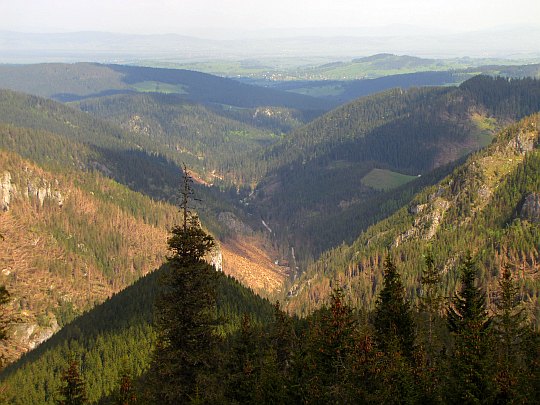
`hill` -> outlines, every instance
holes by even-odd
[[[273,144],[283,136],[282,130],[289,131],[291,126],[298,126],[302,123],[295,117],[295,112],[283,108],[273,107],[234,110],[216,107],[212,108],[183,100],[177,96],[154,94],[129,94],[89,99],[76,103],[77,107],[87,113],[110,122],[137,136],[142,136],[154,145],[154,150],[161,152],[175,161],[185,163],[208,183],[220,182],[237,183],[243,177],[237,166],[238,156],[255,153],[264,147]]]
[[[2,195],[7,200],[6,211],[0,217],[6,248],[0,256],[4,272],[2,279],[13,293],[12,310],[17,314],[23,314],[24,324],[18,325],[17,346],[10,355],[16,356],[46,338],[68,319],[123,288],[161,264],[165,254],[166,231],[178,218],[174,206],[148,198],[172,200],[182,172],[178,165],[156,152],[142,150],[144,145],[149,148],[152,142],[139,134],[125,131],[119,127],[53,101],[6,91],[0,91],[0,139]],[[226,274],[231,274],[257,291],[272,294],[281,289],[288,270],[274,263],[279,256],[275,248],[257,233],[242,225],[241,213],[216,190],[205,186],[197,186],[197,195],[206,202],[198,210],[205,224],[221,241],[221,250],[216,257]]]
[[[126,372],[134,379],[138,378],[146,371],[155,342],[155,333],[152,326],[155,299],[157,291],[157,281],[162,269],[142,278],[121,292],[113,296],[67,325],[58,333],[41,345],[4,370],[0,378],[7,390],[3,395],[8,402],[14,404],[53,404],[57,396],[63,369],[69,356],[76,356],[85,366],[82,376],[86,382],[89,399],[92,403],[104,399],[116,389],[120,376]],[[256,324],[266,324],[273,319],[273,307],[269,302],[254,295],[251,291],[232,279],[222,275],[219,279],[218,289],[218,311],[221,318],[227,321],[222,327],[222,332],[226,337],[239,330],[241,317],[248,312]]]
[[[245,168],[252,168],[252,176],[259,181],[254,193],[244,195],[254,213],[258,213],[281,240],[289,238],[288,242],[298,250],[303,246],[313,258],[319,253],[344,241],[352,241],[369,222],[369,218],[380,219],[399,206],[385,201],[401,198],[395,195],[397,190],[381,191],[364,180],[375,169],[384,170],[395,178],[405,175],[421,177],[405,186],[400,190],[412,197],[409,187],[426,186],[427,178],[435,182],[441,178],[427,176],[433,169],[449,165],[471,152],[489,144],[496,130],[517,119],[540,110],[540,81],[533,79],[508,79],[479,76],[465,82],[458,87],[414,88],[407,90],[396,89],[360,99],[329,112],[262,151],[258,156],[246,159]],[[365,201],[373,201],[378,197],[379,212],[374,212],[373,206],[362,206]],[[383,198],[384,193],[394,194],[392,198]],[[340,213],[350,220],[340,221]],[[448,173],[443,170],[438,174],[443,176]]]
[[[310,114],[319,114],[330,108],[328,103],[315,98],[262,87],[245,84],[234,80],[197,72],[185,70],[116,65],[106,65],[84,63],[68,64],[0,65],[0,87],[63,101],[73,101],[93,97],[121,93],[144,92],[172,93],[181,95],[184,99],[200,103],[213,103],[245,108],[252,108],[262,106],[276,106],[297,109]]]
[[[455,289],[457,280],[457,258],[469,248],[477,256],[480,269],[480,283],[487,287],[489,301],[502,265],[509,264],[515,277],[519,280],[520,295],[537,315],[540,309],[538,300],[539,288],[538,269],[540,246],[540,234],[537,197],[540,184],[539,114],[527,118],[499,133],[490,146],[474,154],[463,164],[437,184],[427,188],[415,196],[411,202],[386,219],[367,229],[350,245],[345,245],[325,253],[293,284],[288,294],[288,305],[291,311],[306,313],[312,311],[325,300],[333,286],[338,285],[350,292],[356,306],[371,308],[382,281],[382,259],[390,253],[401,272],[409,297],[416,297],[423,260],[422,254],[430,247],[434,253],[437,267],[443,270],[444,296],[450,296]]]

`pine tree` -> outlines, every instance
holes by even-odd
[[[377,299],[374,318],[375,334],[376,341],[380,349],[385,352],[392,350],[397,350],[403,355],[412,359],[414,349],[415,337],[415,327],[411,312],[410,304],[405,295],[405,291],[398,272],[390,256],[387,256],[384,265],[384,276],[383,287]]]
[[[60,405],[81,405],[87,403],[85,384],[80,375],[78,362],[72,358],[62,378],[62,384],[59,393],[62,398],[56,402]]]
[[[320,403],[337,402],[347,402],[347,396],[351,393],[348,388],[349,366],[351,358],[355,350],[357,333],[357,321],[350,306],[345,303],[343,291],[338,288],[333,291],[329,308],[323,308],[315,317],[311,329],[308,343],[309,347],[306,362],[308,373],[307,389],[309,398],[308,402]]]
[[[191,185],[192,181],[184,165],[184,178],[180,208],[183,215],[182,224],[173,228],[168,243],[171,255],[167,260],[166,270],[161,281],[161,291],[156,303],[155,316],[155,324],[158,337],[150,371],[151,389],[155,401],[161,404],[171,404],[184,403],[197,399],[202,391],[199,383],[205,373],[215,366],[215,358],[214,351],[217,338],[214,332],[216,325],[216,289],[215,284],[217,273],[205,260],[205,256],[214,246],[214,239],[201,228],[198,218],[191,210],[189,205],[192,199],[193,191]]]
[[[384,265],[384,274],[383,287],[377,299],[374,317],[375,339],[378,349],[382,352],[381,356],[377,359],[376,398],[384,403],[401,403],[414,402],[417,394],[414,385],[413,371],[415,344],[415,326],[412,316],[410,304],[405,295],[405,291],[398,272],[391,257],[387,256]]]
[[[488,356],[491,321],[487,313],[485,295],[480,288],[475,286],[475,282],[477,270],[471,255],[468,253],[460,269],[461,288],[454,298],[452,305],[448,310],[447,315],[448,326],[454,337],[454,349],[450,361],[451,381],[449,387],[449,400],[468,404],[489,402],[492,392],[490,362]]]
[[[425,265],[422,271],[421,282],[421,294],[419,298],[419,309],[422,328],[419,337],[420,345],[416,358],[416,374],[418,378],[417,384],[421,390],[422,394],[421,402],[426,403],[439,403],[441,400],[441,385],[440,381],[441,367],[441,353],[443,346],[438,329],[440,329],[442,321],[440,315],[444,298],[442,296],[439,290],[442,276],[440,271],[436,265],[431,247],[424,256],[424,261]]]
[[[501,276],[498,282],[499,286],[498,295],[495,305],[496,313],[493,319],[494,332],[499,346],[497,366],[497,403],[509,403],[516,401],[519,397],[523,400],[526,392],[518,388],[519,379],[524,377],[526,372],[524,358],[524,344],[531,332],[530,328],[526,320],[526,315],[518,296],[518,289],[512,277],[509,265],[502,268]]]
[[[115,396],[115,400],[114,403],[118,405],[128,405],[136,403],[137,399],[135,392],[135,388],[133,384],[133,381],[128,372],[123,372],[120,378],[118,391]]]

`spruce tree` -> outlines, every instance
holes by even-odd
[[[452,304],[447,313],[448,326],[454,337],[454,349],[450,361],[450,374],[451,378],[448,394],[450,401],[469,404],[489,402],[492,398],[490,359],[488,358],[491,321],[487,312],[485,295],[481,289],[475,285],[477,269],[471,255],[468,253],[460,269],[461,288],[454,298]]]
[[[215,346],[217,338],[214,332],[216,325],[216,288],[215,284],[217,273],[205,260],[205,256],[214,246],[214,239],[202,229],[198,218],[192,211],[189,205],[193,198],[192,181],[184,165],[184,180],[181,192],[182,198],[180,208],[183,215],[183,224],[173,227],[168,243],[171,254],[167,259],[166,270],[161,280],[160,291],[155,310],[155,323],[157,334],[157,342],[150,369],[150,387],[154,402],[162,404],[178,404],[197,400],[206,393],[199,383],[208,371],[215,367]]]
[[[406,403],[415,401],[417,393],[414,384],[413,371],[415,344],[415,325],[412,316],[410,304],[405,295],[405,291],[400,276],[394,263],[390,256],[386,257],[384,265],[384,274],[383,287],[377,299],[374,317],[375,339],[378,348],[382,353],[377,360],[376,397],[382,403]]]
[[[301,399],[299,390],[295,387],[295,379],[299,377],[295,374],[303,372],[299,358],[298,341],[295,331],[293,319],[286,313],[281,308],[279,301],[274,306],[274,319],[267,332],[266,338],[269,346],[264,358],[262,366],[260,386],[261,396],[264,402],[269,403],[298,403]]]
[[[128,372],[123,372],[120,378],[118,390],[115,395],[114,404],[119,405],[129,405],[136,404],[137,398],[135,392],[135,388],[133,384],[133,380]]]
[[[441,273],[435,264],[433,253],[430,248],[424,256],[425,267],[422,272],[421,281],[422,293],[419,299],[419,310],[426,315],[426,330],[427,328],[426,344],[430,363],[435,355],[435,344],[436,340],[435,325],[435,320],[438,316],[440,312],[443,300],[439,290],[441,279]]]
[[[260,374],[261,353],[260,340],[257,335],[257,331],[253,325],[250,315],[244,314],[242,317],[240,329],[232,344],[231,354],[226,369],[228,376],[226,392],[226,396],[232,403],[254,403],[255,392]]]
[[[81,405],[87,403],[87,399],[85,385],[80,375],[78,361],[71,359],[67,368],[62,377],[62,384],[59,393],[61,397],[57,402],[60,405]]]
[[[313,318],[308,344],[306,363],[307,372],[305,385],[307,390],[308,402],[315,403],[347,403],[349,394],[348,383],[350,362],[355,351],[357,333],[358,335],[357,321],[350,306],[346,304],[343,292],[340,288],[333,290],[331,297],[330,307],[321,309]]]
[[[518,289],[512,277],[509,265],[502,268],[501,276],[498,282],[499,287],[497,298],[495,302],[496,313],[493,319],[494,333],[499,347],[497,363],[497,403],[510,403],[519,399],[524,400],[526,393],[519,385],[520,381],[524,379],[526,372],[524,346],[532,331],[527,322],[523,306],[518,296]]]
[[[374,318],[375,336],[378,346],[382,351],[387,352],[391,350],[397,350],[403,355],[411,359],[413,354],[415,339],[415,327],[411,312],[410,304],[405,295],[405,291],[400,276],[394,263],[390,256],[386,257],[384,265],[384,276],[383,287],[377,299]]]
[[[426,403],[437,403],[441,401],[441,383],[440,379],[442,358],[441,357],[441,352],[443,348],[443,344],[440,338],[442,329],[444,325],[440,315],[444,298],[440,292],[441,272],[436,265],[432,250],[430,247],[424,257],[424,261],[425,265],[422,271],[421,282],[421,294],[419,298],[419,313],[421,322],[421,326],[419,336],[419,349],[416,358],[416,366],[417,384],[422,391],[421,402]]]

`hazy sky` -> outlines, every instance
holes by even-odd
[[[312,32],[330,33],[335,28],[379,27],[397,24],[414,26],[443,31],[471,31],[506,25],[540,25],[540,0],[411,0],[205,0],[0,0],[1,30],[8,31],[35,32],[100,31],[132,33],[173,33],[211,37],[244,32],[310,28]]]

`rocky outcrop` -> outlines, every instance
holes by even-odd
[[[31,350],[50,338],[53,334],[57,332],[60,328],[55,318],[53,317],[49,326],[42,327],[34,323],[21,322],[13,326],[11,331],[13,340],[17,341],[20,346],[27,348],[27,350]]]
[[[33,180],[28,180],[27,186],[24,193],[25,197],[30,198],[36,198],[38,201],[40,206],[44,206],[45,199],[50,199],[54,201],[59,207],[62,207],[64,203],[64,197],[58,189],[54,189],[51,183],[44,179],[40,179],[37,186]],[[55,186],[58,186],[58,181],[55,181]]]
[[[11,173],[6,171],[0,177],[0,211],[8,211],[9,209],[15,186],[12,184],[12,180]]]
[[[419,204],[409,207],[408,212],[415,217],[414,220],[413,226],[406,231],[398,235],[395,239],[392,245],[395,248],[405,241],[412,238],[419,238],[427,240],[431,240],[437,232],[443,220],[444,215],[451,205],[450,202],[438,196],[438,193],[435,193],[430,196],[430,200],[429,204]]]
[[[218,247],[211,252],[210,251],[210,256],[208,259],[209,263],[217,270],[215,271],[223,271],[223,258],[221,249]]]
[[[218,221],[222,224],[229,230],[236,234],[245,235],[252,235],[253,231],[250,227],[243,222],[231,212],[221,212],[218,216]]]
[[[529,193],[525,198],[519,214],[520,218],[531,222],[540,223],[540,193]]]
[[[59,189],[59,184],[58,180],[50,181],[44,178],[34,178],[27,178],[26,185],[19,183],[17,183],[22,191],[22,196],[28,199],[36,199],[42,208],[46,199],[50,199],[61,208],[64,204],[65,198]],[[19,195],[17,186],[13,180],[12,174],[8,171],[4,171],[0,176],[0,211],[8,211],[14,200]]]

